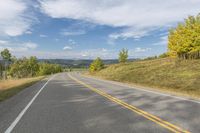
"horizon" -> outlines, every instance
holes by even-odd
[[[119,51],[123,48],[129,49],[129,58],[131,59],[140,58],[141,59],[146,57],[159,55],[167,51],[167,39],[169,29],[174,28],[178,23],[182,22],[190,15],[197,15],[200,11],[200,1],[196,0],[187,1],[183,0],[176,1],[172,0],[167,1],[155,0],[145,1],[147,0],[112,0],[108,1],[86,0],[83,1],[79,0],[76,1],[72,0],[28,0],[8,0],[0,3],[0,15],[0,50],[7,48],[18,58],[26,56],[35,56],[39,59],[93,59],[97,57],[104,59],[117,59]]]

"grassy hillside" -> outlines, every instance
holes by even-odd
[[[155,88],[159,88],[160,90],[172,92],[176,92],[200,98],[200,60],[180,60],[168,58],[164,58],[166,59],[158,59],[142,61],[137,61],[124,64],[120,64],[110,65],[108,66],[104,69],[99,72],[98,72],[93,75],[107,79],[112,80],[140,85],[153,87]]]
[[[25,88],[28,87],[41,80],[45,77],[44,76],[40,76],[40,77],[27,78],[19,79],[1,80],[0,83],[0,102],[14,95]]]

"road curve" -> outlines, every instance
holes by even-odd
[[[119,85],[112,82],[81,76],[79,73],[62,73],[54,76],[49,80],[44,80],[22,91],[13,97],[5,101],[0,103],[0,132],[27,133],[53,133],[58,132],[81,133],[131,133],[135,132],[140,133],[152,133],[185,132],[189,132],[200,133],[200,105],[198,102],[194,102],[187,100],[183,100],[179,98],[162,95],[128,87]]]

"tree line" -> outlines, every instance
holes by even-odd
[[[0,65],[0,75],[1,79],[12,78],[24,78],[38,76],[46,75],[55,73],[62,72],[62,68],[61,66],[57,64],[53,64],[42,62],[38,62],[38,59],[34,56],[28,57],[30,58],[25,57],[17,59],[16,57],[11,55],[10,51],[7,49],[3,49],[5,50],[1,51],[1,55],[2,59]]]

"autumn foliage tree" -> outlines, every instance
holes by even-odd
[[[169,55],[171,56],[178,57],[184,59],[199,59],[200,57],[200,14],[196,15],[198,16],[190,16],[182,23],[178,24],[178,25],[175,29],[171,29],[168,38],[168,43]]]

